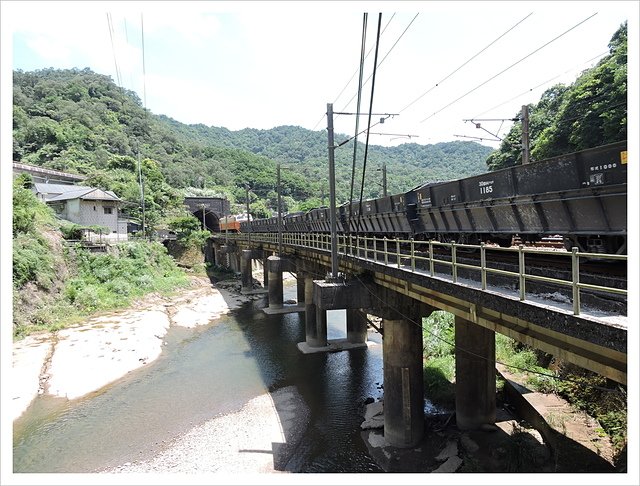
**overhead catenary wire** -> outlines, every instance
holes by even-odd
[[[124,30],[125,36],[126,45],[128,46],[129,44],[128,31],[127,21],[126,17],[123,17]],[[129,70],[129,78],[131,89],[133,89],[134,85],[132,72],[133,71]]]
[[[107,17],[108,27],[110,38],[115,69],[116,77],[118,86],[122,86],[120,72],[118,64],[115,46],[113,38],[113,25],[111,15],[108,11],[106,14]]]
[[[144,28],[143,15],[141,12],[141,29],[142,51],[142,57],[143,79],[143,100],[145,111],[146,111],[146,73],[145,53],[144,32]]]
[[[365,56],[364,52],[366,47],[366,35],[368,14],[364,12],[363,19],[363,25],[361,47],[361,55],[359,71],[358,97],[356,113],[360,113],[361,104],[362,82]],[[355,118],[355,128],[354,143],[351,178],[349,205],[349,212],[351,209],[351,204],[353,200],[353,194],[355,182],[356,163],[357,151],[357,139],[359,128],[359,114]],[[347,231],[351,231],[350,227]]]
[[[488,83],[511,69],[533,55],[570,32],[598,14],[596,12],[547,42],[501,71],[478,85],[438,110],[425,118],[419,123],[422,123],[430,119],[439,113],[443,111],[467,96]]]
[[[382,18],[382,13],[379,13],[377,34],[376,41],[373,72],[372,75],[371,91],[368,118],[368,124],[365,146],[363,165],[361,186],[359,202],[358,221],[356,228],[357,233],[362,213],[362,204],[364,189],[369,141],[371,125],[371,118],[373,111],[373,103],[375,87],[375,82],[377,70],[377,61],[379,48],[380,34],[380,30]]]
[[[433,86],[423,93],[399,111],[399,114],[403,112],[421,99],[434,89],[439,86],[444,82],[477,57],[488,49],[493,45],[523,22],[534,13],[531,12],[486,46],[475,54],[470,58],[458,67],[453,71],[447,75]]]
[[[419,14],[416,14],[404,30],[396,40],[392,46],[382,59],[373,69],[379,69],[384,62],[384,61],[389,55],[393,50],[400,40],[408,30],[411,26]],[[344,111],[351,101],[353,100],[356,95],[354,95],[345,105],[345,107],[340,111]],[[366,85],[369,80],[371,79],[372,75],[370,75],[365,81],[362,85]]]
[[[355,76],[359,71],[359,69],[356,69],[347,82],[340,92],[336,97],[333,102],[333,104],[337,103],[337,102],[340,97],[348,87]],[[383,35],[389,25],[395,16],[395,12],[394,12],[380,34]],[[319,120],[314,126],[312,130],[313,131],[315,130],[325,117],[326,113],[323,113]],[[373,49],[373,45],[367,53],[364,58],[365,59],[367,58]]]
[[[138,170],[141,202],[142,220],[142,233],[144,238],[146,234],[145,205],[144,185],[144,181],[142,173],[142,166],[140,158],[140,143],[138,143]],[[141,34],[142,56],[143,82],[143,99],[145,115],[148,120],[148,112],[146,106],[146,76],[145,59],[144,36],[144,29],[143,16],[142,12],[140,17],[141,25]]]
[[[506,101],[500,103],[494,106],[475,116],[474,119],[484,115],[513,101],[545,85],[567,73],[572,71],[576,68],[583,65],[591,62],[609,53],[608,51],[597,55],[588,60],[577,65],[559,74],[540,83],[533,87],[528,89]]]

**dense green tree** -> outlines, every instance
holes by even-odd
[[[148,221],[153,224],[162,220],[180,200],[174,188],[183,190],[215,188],[216,192],[228,195],[232,201],[244,201],[244,184],[250,184],[254,197],[263,202],[259,209],[264,215],[276,209],[276,166],[283,165],[281,191],[287,211],[299,209],[299,201],[328,200],[327,138],[325,130],[311,131],[292,126],[283,126],[268,130],[248,129],[233,131],[224,128],[182,124],[165,116],[156,116],[145,110],[136,94],[116,86],[109,77],[97,74],[88,69],[44,70],[30,72],[14,71],[14,159],[25,163],[88,175],[88,183],[113,191],[126,201],[126,212],[135,217],[141,214],[138,161],[142,161],[145,206]],[[381,174],[378,169],[385,163],[387,167],[389,192],[406,191],[423,181],[452,179],[482,172],[485,159],[492,149],[473,142],[455,142],[447,144],[425,145],[407,144],[396,147],[370,146],[363,198],[381,196]],[[352,144],[347,144],[336,151],[337,203],[347,202],[351,191]],[[358,160],[354,197],[359,197],[363,160]],[[337,141],[346,140],[348,135],[336,134]],[[359,149],[362,158],[364,146]]]
[[[614,34],[609,44],[609,54],[598,62],[596,66],[583,72],[571,86],[557,85],[544,92],[538,103],[530,107],[530,128],[529,132],[532,160],[539,160],[627,139],[627,24],[625,23]],[[520,164],[522,160],[521,136],[522,132],[521,122],[516,122],[498,149],[486,159],[488,167],[493,170]]]

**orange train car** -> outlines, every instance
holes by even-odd
[[[219,221],[220,232],[232,232],[236,233],[240,232],[240,226],[242,222],[246,222],[248,219],[246,214],[241,214],[237,215],[233,215],[221,217]]]

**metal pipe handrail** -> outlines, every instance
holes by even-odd
[[[590,290],[626,296],[629,292],[625,289],[582,283],[579,279],[579,258],[604,258],[612,260],[627,260],[627,255],[607,254],[580,252],[578,248],[573,248],[571,252],[558,252],[529,248],[520,245],[516,248],[508,248],[496,246],[461,244],[454,242],[446,243],[433,240],[423,241],[412,239],[367,237],[356,235],[355,246],[353,236],[349,236],[349,244],[346,236],[340,235],[337,244],[339,254],[389,266],[390,254],[395,261],[391,266],[413,273],[422,274],[426,271],[417,267],[416,262],[429,262],[428,273],[430,277],[438,278],[435,273],[435,264],[450,267],[453,284],[458,282],[457,272],[459,268],[481,272],[481,290],[487,290],[486,276],[492,274],[518,278],[518,288],[520,300],[526,300],[526,281],[544,282],[573,288],[573,311],[575,315],[580,315],[580,290]],[[572,279],[566,280],[526,273],[526,254],[551,254],[571,259]],[[331,242],[327,234],[314,232],[310,233],[288,233],[285,238],[287,245],[329,251]],[[518,272],[487,267],[487,252],[518,253]],[[480,249],[480,266],[457,262],[457,252],[459,248]],[[451,251],[451,261],[434,258],[433,247],[448,247]],[[267,242],[273,244],[275,240],[272,233],[251,233],[251,242]],[[236,240],[245,240],[245,234],[230,234],[226,238]],[[420,246],[428,246],[427,257],[420,254]],[[409,258],[409,264],[403,267],[401,260]],[[409,246],[409,253],[403,250],[403,246]],[[383,249],[379,249],[378,242],[382,242]],[[373,259],[369,258],[369,252],[373,252]]]

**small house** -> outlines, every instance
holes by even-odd
[[[101,189],[87,186],[80,186],[64,184],[35,183],[34,187],[37,197],[51,207],[60,218],[82,226],[98,226],[108,228],[109,234],[91,235],[90,239],[101,239],[106,242],[123,241],[127,239],[127,220],[119,220],[119,211],[122,201],[113,191],[105,191]]]

